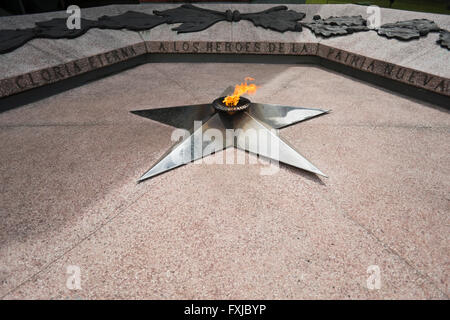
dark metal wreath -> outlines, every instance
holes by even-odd
[[[152,14],[131,11],[115,16],[103,16],[95,20],[81,19],[81,29],[67,29],[65,18],[57,18],[43,22],[37,22],[35,28],[0,30],[0,53],[5,53],[14,50],[34,38],[75,38],[82,35],[92,28],[107,29],[125,29],[135,31],[148,30],[165,23],[170,24],[182,23],[173,30],[179,33],[196,32],[204,30],[216,23],[222,21],[237,22],[241,20],[251,21],[254,25],[279,32],[293,31],[302,32],[302,26],[310,29],[317,36],[326,37],[346,35],[354,32],[371,31],[366,25],[366,20],[360,16],[353,16],[331,17],[324,19],[315,15],[312,22],[298,22],[305,17],[305,13],[290,10],[285,6],[279,6],[255,13],[241,13],[236,10],[228,10],[224,12],[201,8],[188,4],[175,8],[162,11],[154,10]],[[449,50],[450,32],[439,28],[434,22],[426,19],[416,19],[385,24],[375,30],[381,36],[403,40],[410,40],[425,36],[430,32],[440,32],[440,37],[437,43]]]

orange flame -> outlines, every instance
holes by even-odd
[[[244,80],[245,82],[235,86],[235,89],[233,95],[225,97],[223,101],[224,104],[229,107],[235,106],[239,103],[240,96],[246,93],[252,94],[256,92],[256,90],[260,87],[253,84],[247,84],[247,81],[254,81],[255,79],[250,77],[246,77]]]

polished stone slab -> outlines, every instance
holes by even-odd
[[[351,299],[448,299],[448,220],[449,154],[448,145],[450,121],[448,111],[377,87],[317,66],[288,64],[172,63],[153,63],[144,65],[0,114],[1,159],[0,163],[2,218],[0,233],[0,296],[6,299],[29,298],[49,299],[108,298],[196,299],[200,298]],[[130,114],[131,110],[165,107],[212,101],[227,85],[241,82],[245,76],[253,76],[261,87],[250,100],[311,108],[332,109],[332,113],[303,124],[282,129],[280,133],[329,175],[324,180],[284,165],[272,176],[259,175],[268,164],[250,162],[248,154],[246,164],[223,164],[193,163],[140,184],[135,183],[141,174],[164,153],[174,128]],[[69,265],[80,266],[82,290],[69,290],[66,286]],[[367,289],[368,268],[378,264],[381,272],[381,290]],[[225,153],[219,153],[208,161],[218,160]]]

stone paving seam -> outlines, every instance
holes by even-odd
[[[407,259],[401,255],[394,249],[388,244],[384,242],[375,235],[371,230],[367,228],[349,215],[333,198],[328,198],[327,200],[334,204],[337,209],[337,212],[339,212],[347,219],[363,230],[367,232],[368,235],[372,237],[382,246],[390,253],[397,257],[402,261],[409,267],[419,276],[425,280],[429,281],[435,288],[438,291],[442,294],[448,299],[450,298],[448,294],[443,290],[440,287],[431,277],[419,270]],[[333,195],[338,196],[335,192],[331,191]]]
[[[150,185],[152,184],[148,184],[147,188],[143,189],[145,190],[133,200],[127,204],[124,203],[115,209],[118,211],[115,215],[114,213],[106,218],[105,218],[103,222],[91,232],[85,236],[61,254],[48,263],[43,267],[32,275],[23,281],[18,285],[5,293],[4,295],[0,296],[0,299],[5,299],[9,295],[13,294],[15,291],[28,282],[33,280],[37,278],[39,274],[43,273],[43,272],[51,267],[55,263],[62,258],[68,254],[86,240],[90,238],[97,232],[129,208],[136,202],[138,201],[146,194],[151,190]]]

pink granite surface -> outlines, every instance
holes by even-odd
[[[450,118],[446,111],[323,69],[306,65],[216,64],[176,64],[147,64],[28,105],[0,114],[1,161],[0,296],[6,299],[149,298],[266,298],[447,299],[449,294]],[[136,180],[171,144],[172,128],[131,114],[129,110],[207,102],[215,98],[226,86],[240,82],[246,76],[253,76],[262,87],[252,101],[332,109],[330,114],[281,130],[281,134],[330,178],[322,179],[283,164],[275,175],[261,176],[260,171],[264,164],[226,165],[192,163],[137,185]],[[66,286],[68,265],[80,266],[82,290],[69,290]],[[381,289],[367,289],[368,268],[377,264],[381,272]]]

